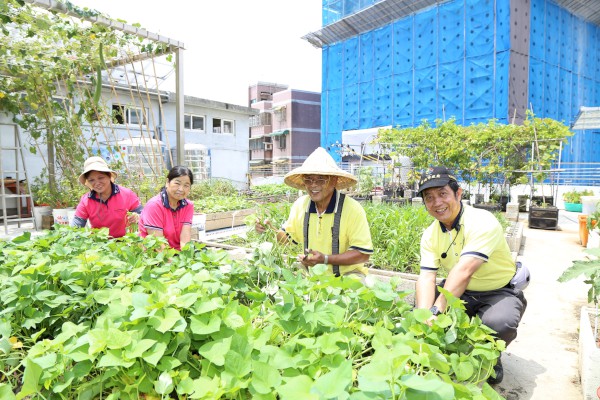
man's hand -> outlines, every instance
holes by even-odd
[[[318,264],[323,264],[325,260],[325,255],[322,253],[315,250],[306,249],[304,255],[299,255],[296,260],[300,262],[306,267],[312,267]]]
[[[276,230],[269,219],[265,219],[261,224],[261,221],[257,218],[255,222],[255,230],[259,233],[264,233],[267,229]]]

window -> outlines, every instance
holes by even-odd
[[[201,116],[189,114],[184,114],[184,129],[191,130],[201,131],[204,132],[205,130],[205,120],[204,116]]]
[[[283,134],[281,136],[280,134],[277,138],[279,144],[278,148],[281,149],[285,149],[286,147],[286,139],[287,135]]]
[[[263,139],[261,138],[258,138],[254,139],[250,139],[249,145],[249,149],[252,150],[263,150]]]
[[[146,125],[146,117],[148,110],[145,108],[141,108],[124,105],[114,104],[112,106],[112,122],[116,124],[120,124],[122,125],[126,124],[135,125]]]
[[[234,121],[230,120],[215,118],[212,119],[213,123],[213,133],[217,133],[232,134],[234,133]]]
[[[265,113],[263,112],[258,115],[250,117],[250,127],[254,127],[266,125],[271,125],[272,117],[270,113]]]

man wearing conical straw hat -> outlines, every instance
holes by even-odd
[[[368,269],[364,266],[373,252],[371,236],[365,211],[357,201],[341,193],[340,190],[348,188],[358,183],[356,177],[338,167],[334,160],[323,147],[319,147],[308,157],[302,165],[285,175],[284,180],[286,185],[308,192],[293,203],[288,220],[277,231],[277,238],[280,243],[291,241],[302,244],[305,254],[297,256],[304,267],[309,268],[319,264],[326,264],[333,275],[366,275]],[[259,232],[264,232],[267,228],[276,229],[267,221],[257,221],[255,229]]]

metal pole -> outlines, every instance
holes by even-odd
[[[177,48],[176,53],[176,144],[177,164],[182,166],[185,162],[185,154],[184,147],[185,143],[184,136],[184,90],[183,81],[184,83],[183,74],[183,48]]]

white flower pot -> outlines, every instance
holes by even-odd
[[[52,214],[54,218],[54,223],[57,224],[63,225],[67,225],[69,224],[68,215],[68,210],[66,209],[52,209]]]

